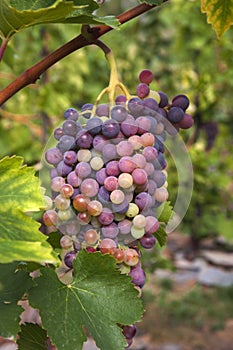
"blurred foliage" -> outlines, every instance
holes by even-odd
[[[200,2],[196,0],[176,0],[158,9],[153,10],[126,24],[119,30],[114,30],[103,37],[103,41],[113,49],[117,60],[120,78],[133,94],[136,88],[138,73],[144,68],[152,69],[157,81],[152,84],[152,88],[166,92],[170,98],[179,93],[186,93],[191,100],[190,113],[195,117],[195,127],[184,134],[193,163],[195,176],[193,198],[188,212],[180,229],[199,237],[222,234],[231,239],[232,215],[232,170],[233,166],[232,153],[232,143],[233,125],[231,121],[233,113],[233,101],[231,95],[233,87],[233,60],[231,39],[232,29],[225,33],[220,41],[207,23],[205,15],[200,13]],[[10,99],[0,110],[0,156],[16,154],[24,157],[27,163],[36,165],[40,160],[43,148],[55,125],[62,122],[63,111],[70,106],[78,107],[84,103],[93,102],[101,90],[108,84],[109,68],[103,54],[99,48],[91,46],[73,53],[48,70],[37,82],[23,89]],[[26,30],[13,38],[8,48],[0,69],[0,88],[4,87],[23,71],[33,65],[44,56],[80,33],[80,25],[61,25],[37,26]],[[99,14],[119,14],[127,8],[124,0],[116,2],[106,1]],[[174,204],[176,196],[176,169],[169,159],[169,178],[171,199]],[[135,5],[136,1],[130,0],[126,5]]]
[[[175,333],[175,329],[180,326],[184,327],[188,327],[194,331],[200,331],[207,328],[214,331],[224,328],[226,320],[232,318],[233,314],[232,298],[233,296],[233,286],[225,287],[205,288],[197,285],[190,290],[184,293],[179,293],[171,283],[172,280],[162,279],[155,282],[161,287],[155,290],[147,288],[144,293],[143,297],[146,304],[147,313],[142,326],[148,332],[155,338],[159,336],[156,332],[160,332],[162,328],[169,329],[170,331]],[[154,315],[157,315],[156,319],[160,321],[160,326],[156,327]]]

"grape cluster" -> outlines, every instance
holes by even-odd
[[[156,216],[156,209],[169,198],[166,186],[166,161],[164,156],[166,133],[172,133],[191,127],[193,123],[192,117],[186,113],[189,103],[187,96],[181,94],[174,97],[170,104],[165,93],[152,91],[149,86],[153,79],[153,73],[148,70],[143,70],[138,77],[140,81],[136,90],[136,95],[127,100],[125,95],[120,95],[116,97],[114,105],[102,104],[96,106],[91,104],[84,104],[79,112],[73,108],[67,109],[64,114],[65,120],[62,126],[55,129],[54,137],[57,141],[56,147],[48,149],[45,154],[46,161],[53,167],[50,172],[52,194],[52,198],[46,197],[47,207],[43,217],[44,224],[52,229],[57,229],[61,234],[60,245],[67,252],[64,256],[64,262],[67,268],[73,269],[73,260],[77,255],[79,250],[84,248],[89,252],[99,251],[104,254],[111,254],[116,260],[121,272],[129,274],[132,278],[132,283],[140,290],[145,282],[145,275],[140,262],[140,246],[146,249],[152,249],[156,242],[154,234],[158,229],[160,224]],[[137,328],[133,326],[123,326],[123,332],[130,347]]]

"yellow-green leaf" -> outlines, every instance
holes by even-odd
[[[0,160],[0,263],[8,263],[19,260],[38,262],[42,264],[46,262],[53,263],[57,263],[57,258],[53,253],[52,248],[46,240],[48,238],[39,231],[40,224],[31,218],[26,212],[37,211],[44,206],[39,184],[39,179],[34,174],[34,169],[23,165],[23,158],[14,156],[12,157],[6,157]]]
[[[217,34],[218,38],[220,38],[223,34],[233,23],[233,0],[202,0],[201,4],[201,8],[202,12],[207,14],[207,22],[211,24],[212,24],[213,27]]]

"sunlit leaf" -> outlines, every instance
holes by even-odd
[[[46,237],[39,230],[40,224],[34,220],[24,212],[37,211],[43,206],[43,202],[38,179],[34,174],[34,169],[23,165],[23,158],[14,156],[10,158],[5,156],[0,162],[0,263],[7,263],[20,260],[42,263],[48,262],[52,263],[56,263],[57,259],[53,252],[52,248],[46,241]]]
[[[212,25],[218,36],[220,38],[223,34],[233,23],[233,0],[202,0],[201,5],[201,11],[207,14],[207,19],[208,23],[212,24]]]

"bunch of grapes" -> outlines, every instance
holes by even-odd
[[[138,77],[140,81],[136,90],[136,95],[127,100],[125,95],[117,96],[113,105],[105,104],[94,105],[90,104],[84,104],[79,112],[73,108],[67,109],[64,114],[65,120],[62,126],[55,129],[54,137],[57,141],[56,147],[47,150],[45,156],[46,161],[52,166],[50,173],[51,180],[52,198],[47,197],[47,207],[43,217],[44,224],[52,229],[58,230],[61,234],[60,245],[65,250],[64,263],[67,269],[72,269],[74,259],[82,248],[90,252],[99,251],[104,254],[110,254],[116,259],[117,265],[122,272],[129,274],[132,278],[132,282],[140,292],[145,282],[145,275],[140,260],[140,246],[146,249],[152,249],[156,242],[155,234],[160,225],[155,212],[168,198],[168,192],[166,186],[166,161],[164,155],[166,135],[176,132],[181,128],[186,129],[193,125],[193,118],[185,112],[189,105],[189,99],[184,95],[176,95],[170,103],[165,93],[152,91],[149,86],[153,79],[153,73],[148,70],[143,70]],[[135,325],[121,327],[129,347],[136,332]]]

